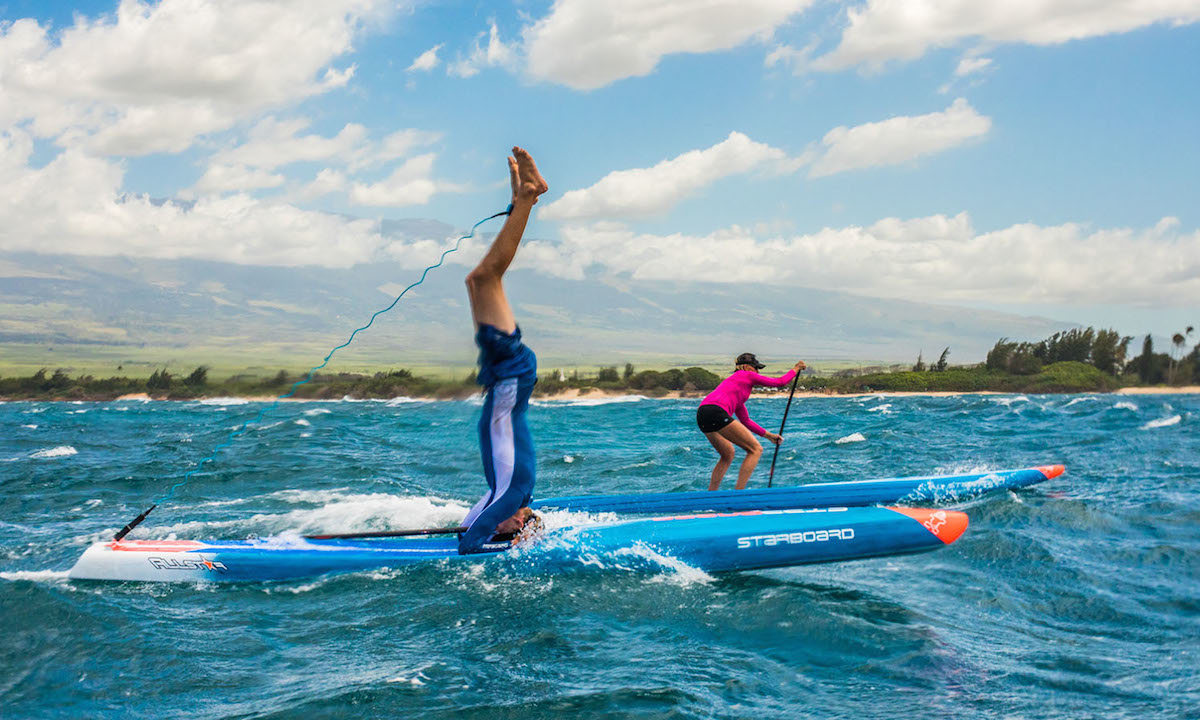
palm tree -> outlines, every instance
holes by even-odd
[[[1171,339],[1175,349],[1171,354],[1170,382],[1174,384],[1174,375],[1178,364],[1178,360],[1175,356],[1177,351],[1181,358],[1185,349],[1186,351],[1186,339],[1193,331],[1193,326],[1188,326],[1184,333],[1175,333]]]

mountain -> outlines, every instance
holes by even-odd
[[[0,253],[0,362],[9,367],[58,366],[95,368],[169,365],[180,370],[202,363],[232,368],[257,366],[299,368],[313,365],[421,273],[393,262],[365,264],[348,269],[258,267],[208,261]],[[625,363],[725,365],[739,352],[752,351],[782,367],[796,358],[847,364],[858,360],[913,362],[920,350],[933,359],[948,345],[954,362],[978,361],[999,337],[1038,338],[1075,324],[966,308],[873,298],[797,287],[700,283],[633,282],[616,278],[569,280],[514,269],[506,283],[524,333],[547,367]],[[333,368],[397,366],[464,368],[474,361],[469,311],[462,282],[466,266],[447,263],[340,353]],[[446,232],[428,223],[389,228],[393,234]]]

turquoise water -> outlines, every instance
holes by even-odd
[[[992,494],[963,503],[972,525],[958,542],[933,554],[711,577],[683,566],[654,573],[612,570],[535,575],[473,562],[339,576],[300,583],[237,586],[71,583],[64,573],[89,543],[108,537],[261,407],[233,402],[0,403],[0,715],[7,717],[249,718],[854,717],[1200,717],[1200,396],[1081,396],[807,399],[794,404],[775,484],[998,469],[1063,462],[1068,474],[1028,490]],[[296,531],[344,531],[456,523],[480,492],[474,402],[288,403],[180,490],[135,533],[135,537],[228,538]],[[624,402],[541,403],[530,412],[539,449],[539,495],[702,489],[715,455],[693,425],[694,401],[629,399]],[[769,427],[783,414],[782,398],[751,401],[750,413]],[[765,483],[767,459],[753,482]]]

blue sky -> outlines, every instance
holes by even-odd
[[[385,258],[420,267],[446,238],[396,240],[379,232],[382,218],[434,218],[462,228],[506,204],[504,153],[514,143],[531,149],[550,182],[520,262],[547,274],[577,279],[690,280],[791,285],[1003,310],[1168,334],[1200,319],[1200,223],[1196,201],[1200,172],[1200,85],[1195,79],[1200,33],[1200,1],[1098,0],[1080,8],[1049,0],[1013,0],[995,8],[969,1],[654,0],[452,3],[367,0],[166,0],[162,2],[4,3],[0,15],[0,250],[215,259],[252,264],[349,266]]]

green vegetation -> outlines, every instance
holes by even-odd
[[[1063,331],[1037,343],[999,340],[981,365],[949,366],[950,347],[943,350],[935,363],[926,363],[921,352],[915,364],[839,370],[821,377],[810,369],[803,378],[803,390],[836,394],[871,392],[974,392],[983,391],[1040,393],[1112,391],[1128,385],[1188,384],[1200,377],[1200,344],[1185,352],[1192,327],[1173,337],[1171,353],[1156,353],[1151,337],[1144,337],[1141,354],[1127,360],[1127,348],[1133,338],[1091,328]],[[161,367],[153,370],[147,378],[106,377],[43,369],[27,377],[0,377],[0,398],[11,400],[107,400],[130,394],[145,394],[161,400],[227,396],[270,398],[287,393],[306,375],[285,370],[237,373],[215,381],[208,365],[200,365],[187,374],[174,374]],[[444,366],[438,374],[420,374],[412,368],[369,373],[345,372],[320,373],[295,390],[294,397],[304,399],[422,397],[463,398],[478,392],[475,371],[449,374]],[[594,373],[554,369],[541,375],[535,394],[545,396],[573,390],[635,393],[659,398],[673,392],[698,397],[714,389],[723,376],[701,367],[638,370],[631,362],[621,368],[615,365],[597,367]]]
[[[1116,379],[1087,364],[1073,361],[1063,361],[1046,366],[1034,374],[1017,374],[989,369],[984,366],[966,367],[951,367],[941,371],[936,370],[870,374],[856,377],[826,380],[819,378],[805,382],[809,389],[828,389],[838,393],[882,392],[979,392],[983,391],[1037,393],[1082,392],[1103,392],[1118,389],[1122,384]]]
[[[118,377],[98,378],[88,375],[70,376],[60,368],[49,375],[44,369],[29,377],[0,378],[0,398],[42,400],[111,400],[123,395],[144,394],[154,398],[183,400],[204,397],[276,397],[291,391],[291,385],[305,376],[289,374],[285,369],[267,376],[235,375],[219,382],[209,381],[206,367],[200,366],[182,379],[162,369],[156,370],[146,379]],[[316,374],[311,381],[296,388],[293,398],[309,399],[420,397],[451,398],[466,397],[479,391],[475,371],[456,379],[421,377],[405,368],[372,374],[344,373]],[[581,375],[577,370],[568,377],[561,370],[554,370],[540,378],[536,393],[541,396],[569,390],[602,390],[639,392],[653,396],[661,396],[673,391],[692,393],[709,392],[720,382],[721,376],[699,367],[658,371],[629,372],[627,377],[621,377],[615,367],[604,367],[594,376]]]

